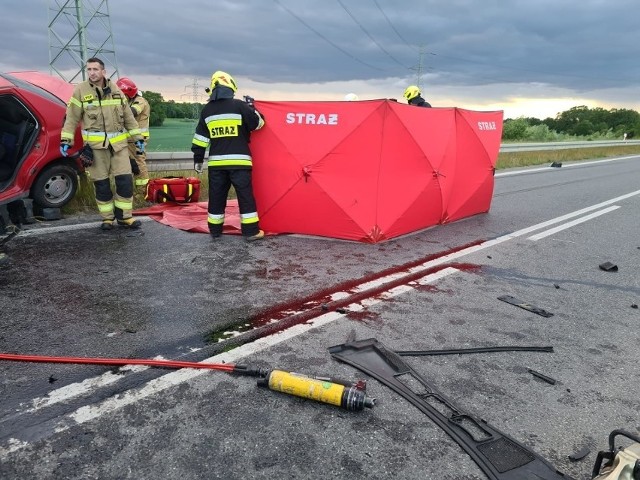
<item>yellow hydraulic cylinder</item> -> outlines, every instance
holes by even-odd
[[[347,385],[333,382],[329,379],[309,377],[301,374],[276,370],[272,370],[265,378],[258,380],[258,385],[280,392],[337,406],[350,411],[362,411],[365,407],[372,408],[375,404],[375,399],[366,395],[363,390],[358,388],[357,384]]]

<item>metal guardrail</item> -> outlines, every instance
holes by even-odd
[[[611,146],[634,145],[640,145],[640,140],[611,140],[609,141],[591,141],[569,142],[552,142],[530,143],[503,143],[500,148],[500,152],[519,152],[584,148],[590,148]],[[149,152],[147,155],[147,166],[150,171],[160,171],[191,170],[193,167],[193,158],[191,152]]]
[[[608,140],[604,141],[582,141],[560,142],[521,143],[505,143],[501,144],[500,152],[519,152],[549,150],[576,149],[587,148],[605,147],[610,146],[636,145],[640,145],[640,140]]]

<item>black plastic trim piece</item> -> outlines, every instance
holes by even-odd
[[[459,409],[446,397],[415,371],[397,354],[373,338],[330,347],[329,352],[335,358],[369,375],[390,388],[415,406],[439,426],[459,445],[465,450],[484,473],[492,480],[523,480],[528,479],[557,480],[569,478],[557,470],[544,459],[517,441],[489,425],[485,420],[477,418]],[[420,390],[415,392],[415,385]],[[447,411],[447,415],[440,412]]]
[[[507,295],[498,297],[498,300],[508,303],[526,310],[544,317],[548,318],[553,316],[553,313],[547,311],[541,308],[533,306],[514,297]]]
[[[401,356],[428,356],[443,355],[464,354],[487,353],[501,352],[518,351],[525,351],[538,352],[553,353],[554,351],[552,346],[497,346],[495,347],[480,347],[461,349],[428,350],[410,351],[395,351],[395,353]]]

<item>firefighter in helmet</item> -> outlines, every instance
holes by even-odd
[[[142,95],[133,81],[126,77],[121,77],[116,83],[119,88],[129,99],[128,103],[135,118],[139,126],[144,143],[144,149],[140,150],[136,147],[134,139],[130,137],[128,143],[129,156],[134,177],[134,181],[136,189],[140,194],[145,193],[149,178],[148,170],[146,164],[146,151],[150,135],[149,130],[150,106],[148,102]]]
[[[251,131],[262,128],[265,120],[255,108],[251,97],[245,97],[245,101],[233,99],[238,87],[235,81],[227,72],[217,71],[212,74],[210,87],[206,90],[210,95],[209,101],[203,108],[193,137],[192,148],[195,171],[202,174],[205,153],[208,147],[209,153],[207,161],[209,181],[208,228],[213,238],[221,236],[223,228],[228,193],[231,185],[235,187],[241,218],[241,232],[246,240],[251,241],[263,238],[265,233],[259,228],[259,221],[256,204],[252,188],[252,160],[249,144]]]
[[[82,135],[85,146],[81,157],[88,173],[94,183],[96,201],[102,220],[101,229],[106,230],[112,229],[114,220],[121,226],[131,228],[139,228],[142,222],[132,217],[133,201],[133,185],[131,165],[129,161],[127,146],[128,139],[132,137],[139,151],[144,151],[144,142],[137,123],[128,105],[127,99],[117,86],[107,77],[103,61],[95,56],[86,61],[86,68],[89,79],[76,85],[67,106],[65,121],[61,134],[60,152],[64,157],[73,143],[76,126],[82,122]],[[114,177],[115,197],[111,189],[110,176]]]
[[[432,106],[421,96],[421,92],[418,86],[412,85],[406,88],[403,95],[406,100],[407,98],[408,104],[417,106],[430,108]]]

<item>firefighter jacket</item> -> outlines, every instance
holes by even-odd
[[[148,140],[150,135],[149,128],[149,122],[151,110],[148,102],[142,95],[138,94],[129,101],[129,105],[140,129],[140,133],[145,140]],[[134,142],[134,138],[130,138],[128,142]]]
[[[114,151],[119,151],[127,147],[127,141],[130,136],[137,140],[142,140],[138,125],[128,104],[127,99],[115,84],[108,79],[105,79],[105,88],[97,86],[87,80],[77,85],[67,106],[66,117],[61,135],[61,142],[73,145],[74,133],[78,123],[82,122],[82,135],[84,142],[95,150],[106,149],[111,145]]]
[[[252,169],[252,160],[249,145],[251,131],[261,128],[264,124],[264,120],[254,107],[243,101],[231,98],[225,98],[209,101],[203,108],[193,139],[192,148],[194,163],[203,163],[206,148],[209,147],[208,167],[234,169]]]

